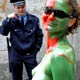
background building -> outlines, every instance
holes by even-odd
[[[26,0],[26,10],[31,13],[34,14],[39,17],[40,21],[40,26],[43,30],[44,35],[43,44],[41,49],[37,56],[37,61],[40,62],[45,53],[46,45],[46,41],[45,43],[46,40],[45,31],[44,31],[41,19],[41,16],[43,12],[46,0]],[[7,46],[6,37],[3,37],[1,34],[0,37],[0,80],[11,80],[11,74],[9,73],[8,64],[8,59]],[[68,38],[70,42],[73,46],[75,50],[76,54],[75,53],[76,59],[76,67],[77,71],[75,73],[76,79],[74,80],[80,80],[80,76],[79,78],[80,72],[80,30],[79,28],[77,33],[73,35],[69,35]],[[6,16],[11,13],[14,12],[13,7],[14,6],[9,3],[9,0],[0,0],[0,25],[2,21],[5,17]],[[26,74],[24,69],[24,76],[23,74],[24,80],[26,79]],[[79,3],[79,0],[78,1]]]

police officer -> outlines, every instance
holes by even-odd
[[[26,70],[28,74],[29,80],[31,80],[32,76],[32,69],[37,65],[36,56],[36,55],[40,49],[41,48],[43,36],[42,29],[40,29],[39,24],[39,19],[35,16],[31,14],[29,14],[26,10],[25,5],[25,1],[23,0],[10,0],[10,3],[12,3],[14,7],[15,12],[12,14],[8,15],[5,20],[4,19],[0,28],[0,34],[5,35],[3,36],[7,36],[10,31],[10,39],[11,47],[9,51],[10,57],[10,63],[12,75],[13,80],[22,80],[23,64],[24,63]]]

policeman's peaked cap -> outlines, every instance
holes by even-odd
[[[24,5],[25,4],[25,0],[10,0],[10,3],[13,3],[15,5]]]

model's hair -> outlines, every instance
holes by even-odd
[[[80,1],[78,1],[77,9],[78,13],[78,23],[80,27]]]
[[[75,0],[68,0],[68,4],[70,5],[71,16],[72,14],[73,18],[76,18],[76,22],[70,27],[68,27],[68,31],[67,34],[73,33],[72,34],[76,32],[77,32],[78,24],[78,18],[77,5],[77,1]]]

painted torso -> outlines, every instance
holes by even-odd
[[[74,50],[70,44],[65,40],[63,42],[63,39],[61,43],[61,40],[59,45],[59,43],[54,47],[52,47],[52,48],[47,55],[46,53],[45,55],[40,63],[37,67],[33,69],[33,79],[31,80],[75,80],[74,77],[74,72],[75,68],[74,70],[75,66],[75,55]]]

